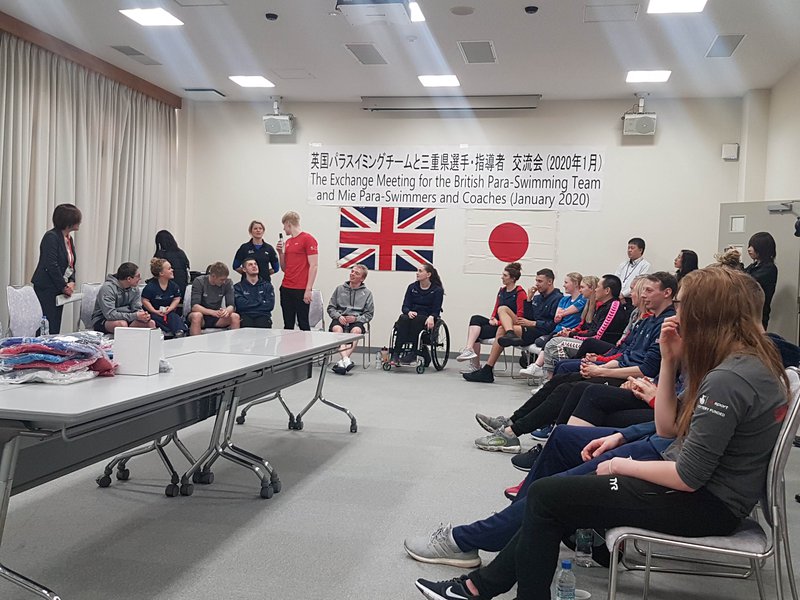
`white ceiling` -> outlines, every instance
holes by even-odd
[[[341,16],[331,16],[336,0],[0,0],[0,10],[181,96],[184,88],[217,88],[231,100],[262,100],[271,93],[292,101],[358,101],[361,96],[389,96],[440,94],[440,90],[425,90],[416,79],[419,74],[457,74],[462,86],[457,93],[469,95],[542,93],[545,100],[564,99],[632,98],[633,92],[648,91],[655,97],[739,97],[750,89],[771,88],[800,58],[800,0],[710,0],[703,14],[649,15],[643,0],[636,22],[583,23],[584,6],[636,4],[629,0],[418,0],[428,21],[398,27],[384,23],[353,27]],[[163,6],[186,24],[177,28],[144,28],[118,13],[118,9]],[[457,41],[493,40],[499,62],[493,65],[469,65],[464,62]],[[704,56],[717,34],[746,34],[732,58],[710,59]],[[390,64],[364,67],[345,49],[344,43],[374,43]],[[626,84],[625,73],[632,69],[672,69],[673,75],[667,84]],[[276,83],[276,88],[246,90],[229,81],[227,76],[261,74]],[[132,46],[163,65],[145,66],[111,48],[113,44]],[[455,5],[475,8],[471,16],[454,16],[450,11]],[[531,3],[539,6],[538,14],[528,15],[522,9]],[[221,3],[225,5],[184,7],[179,3]],[[270,22],[263,17],[266,12],[278,13],[278,21]]]

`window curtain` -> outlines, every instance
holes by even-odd
[[[176,112],[173,108],[16,37],[0,32],[0,283],[0,313],[6,318],[5,285],[27,285],[37,263],[40,238],[51,226],[51,214],[57,203],[74,203],[84,214],[80,231],[75,234],[78,260],[76,272],[78,283],[101,281],[121,263],[129,260],[139,265],[145,279],[149,274],[149,260],[154,252],[154,234],[161,228],[173,229],[180,224],[169,221],[178,219],[176,171],[177,161],[177,137]]]

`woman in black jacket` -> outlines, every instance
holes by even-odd
[[[154,257],[167,260],[173,268],[174,274],[173,282],[177,284],[180,290],[180,297],[182,298],[189,281],[189,275],[190,265],[189,260],[184,251],[180,249],[173,235],[167,230],[161,230],[156,235],[155,241],[156,245],[156,249]]]
[[[771,308],[771,303],[776,287],[778,271],[774,261],[776,257],[776,244],[772,235],[767,232],[758,232],[751,237],[748,243],[747,253],[753,261],[744,271],[754,278],[761,286],[765,295],[762,320],[763,327],[767,329]]]
[[[76,256],[74,242],[70,234],[79,230],[82,218],[81,211],[72,204],[61,204],[55,207],[52,217],[53,229],[47,231],[41,240],[39,260],[31,280],[42,309],[43,314],[49,321],[49,333],[54,334],[60,333],[63,306],[56,306],[56,297],[62,294],[71,297],[75,288],[75,276]]]

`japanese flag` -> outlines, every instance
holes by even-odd
[[[484,273],[497,274],[508,262],[520,262],[524,273],[529,274],[546,267],[555,269],[555,243],[558,227],[558,212],[552,211],[468,210],[467,215],[464,273]]]

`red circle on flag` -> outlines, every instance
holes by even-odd
[[[512,262],[521,259],[527,251],[529,243],[528,235],[525,229],[516,223],[507,222],[498,225],[493,229],[489,237],[489,248],[493,255],[499,260],[505,262]]]

